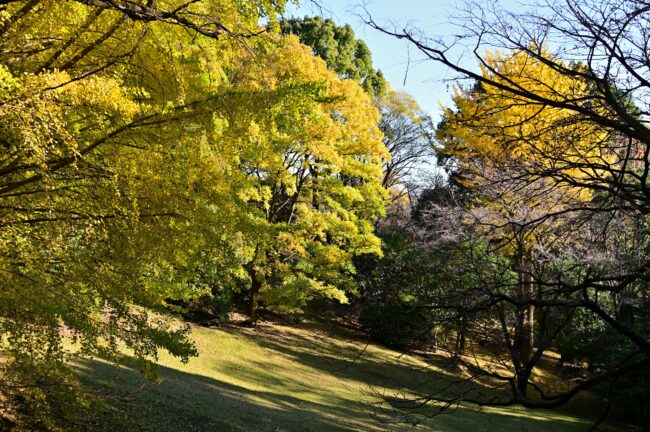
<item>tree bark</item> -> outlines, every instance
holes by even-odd
[[[527,400],[527,393],[528,385],[531,373],[531,369],[527,367],[519,370],[516,375],[516,391],[518,399],[523,400]]]
[[[251,284],[249,293],[249,297],[248,312],[251,326],[255,327],[257,323],[258,319],[258,296],[261,289],[261,283],[256,276],[254,271],[251,267],[248,271],[249,275],[251,278]]]
[[[458,320],[457,331],[455,346],[455,354],[460,355],[464,353],[466,342],[466,325],[465,320],[466,322],[464,315]]]
[[[535,335],[534,334],[534,317],[535,307],[529,304],[518,309],[516,318],[514,339],[513,344],[518,357],[518,362],[522,365],[532,358]],[[519,301],[525,302],[534,298],[534,286],[531,273],[530,262],[524,254],[520,253],[518,257],[518,291],[517,296]]]

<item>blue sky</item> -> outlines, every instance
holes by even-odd
[[[351,24],[358,38],[365,40],[372,52],[374,65],[384,73],[394,89],[406,91],[416,98],[421,107],[437,121],[440,114],[440,104],[449,105],[452,86],[449,80],[454,77],[449,71],[434,63],[422,61],[422,55],[404,41],[383,34],[365,25],[357,14],[363,12],[358,5],[363,4],[377,23],[389,25],[393,22],[401,28],[405,25],[415,26],[423,30],[431,37],[443,37],[453,34],[455,27],[449,23],[450,17],[454,12],[458,1],[448,0],[316,0],[324,7],[321,11],[308,0],[301,0],[301,6],[289,8],[287,16],[322,15],[331,18],[338,24]],[[504,2],[513,4],[513,0]]]

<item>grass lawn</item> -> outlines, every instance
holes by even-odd
[[[98,412],[93,410],[75,420],[68,430],[119,431],[380,431],[404,430],[449,431],[586,431],[591,427],[589,421],[558,412],[517,409],[492,409],[480,411],[461,407],[455,413],[426,419],[416,426],[387,422],[391,417],[381,410],[374,409],[379,394],[404,392],[408,394],[422,394],[440,385],[443,372],[425,364],[422,360],[375,345],[369,345],[360,357],[353,361],[364,349],[366,342],[330,325],[307,322],[296,327],[264,323],[256,330],[231,327],[220,329],[195,328],[192,334],[201,355],[185,364],[163,354],[160,360],[161,384],[143,380],[134,368],[113,366],[99,361],[82,361],[76,366],[83,380],[106,394],[106,406]]]

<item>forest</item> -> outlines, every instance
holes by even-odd
[[[449,96],[435,120],[415,96],[396,88],[373,61],[373,52],[349,23],[338,22],[327,14],[326,0],[0,0],[0,431],[497,431],[650,430],[650,4],[640,0],[551,0],[517,3],[481,0],[456,2],[452,35],[408,23],[383,20],[358,1],[354,12],[365,31],[400,40],[426,63],[445,71]],[[303,3],[322,13],[298,17],[288,12]]]

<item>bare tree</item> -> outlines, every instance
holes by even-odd
[[[367,23],[384,33],[408,40],[432,61],[445,65],[463,77],[501,89],[526,104],[544,109],[561,108],[573,113],[572,121],[578,124],[597,125],[620,137],[615,144],[610,139],[600,144],[610,146],[610,151],[620,159],[616,164],[603,160],[601,165],[591,161],[589,167],[605,170],[608,175],[594,176],[581,180],[579,184],[556,169],[535,174],[553,179],[556,183],[577,185],[599,191],[606,190],[619,199],[618,208],[625,205],[644,214],[650,212],[650,190],[647,184],[649,131],[646,118],[650,112],[650,51],[646,49],[650,24],[650,5],[637,1],[612,1],[581,0],[549,2],[535,7],[532,12],[515,13],[476,3],[468,4],[466,9],[455,21],[461,23],[461,34],[451,41],[434,41],[415,29],[386,29],[368,17]],[[487,49],[499,49],[511,52],[521,52],[564,75],[580,80],[591,87],[591,93],[578,98],[549,91],[538,91],[522,86],[502,73],[498,67],[488,61],[486,54]],[[458,54],[468,54],[467,50],[490,75],[483,74],[455,59]],[[580,161],[564,161],[579,169],[584,167]],[[576,62],[585,67],[574,67]],[[610,205],[602,210],[612,210]]]
[[[436,218],[436,229],[457,234],[452,244],[463,245],[463,271],[475,273],[474,285],[467,287],[462,300],[453,296],[433,298],[430,308],[453,311],[458,316],[474,315],[474,340],[489,339],[494,360],[489,367],[470,353],[453,357],[475,381],[509,389],[506,397],[464,391],[451,398],[439,393],[424,399],[451,403],[465,400],[481,405],[521,405],[533,408],[550,408],[564,405],[581,391],[647,370],[650,365],[650,342],[647,325],[625,319],[620,312],[621,299],[631,296],[647,307],[650,262],[647,225],[650,212],[650,130],[647,125],[650,112],[650,4],[644,1],[582,0],[574,1],[550,1],[533,5],[524,13],[508,12],[491,3],[469,2],[454,20],[460,27],[458,35],[448,40],[434,40],[415,28],[385,28],[367,16],[367,23],[384,33],[407,40],[432,61],[447,66],[461,77],[498,90],[514,104],[531,107],[529,117],[508,123],[492,124],[489,133],[523,142],[531,156],[528,160],[506,158],[498,166],[475,166],[480,203],[488,199],[494,205],[456,209],[464,214],[446,218],[455,224],[446,226],[439,214]],[[584,311],[601,321],[627,343],[621,360],[584,376],[577,384],[550,391],[534,379],[532,372],[576,311]],[[561,92],[543,76],[532,78],[534,85],[526,85],[503,72],[500,61],[507,61],[488,52],[520,53],[587,89],[583,92]],[[546,122],[537,135],[526,135],[516,132],[522,124],[555,109],[568,114]],[[574,199],[571,190],[589,191],[591,199]],[[576,146],[578,138],[596,135],[587,147]],[[465,63],[469,53],[483,70],[478,71]],[[542,143],[552,138],[556,144],[552,151]],[[485,134],[477,120],[474,133]],[[488,245],[481,250],[467,245]],[[451,238],[447,234],[427,238]],[[510,258],[499,262],[498,256]]]
[[[433,148],[434,138],[434,128],[430,117],[423,112],[412,97],[404,93],[390,91],[376,102],[382,115],[379,126],[384,134],[384,142],[392,157],[384,163],[384,175],[381,183],[385,188],[393,191],[393,200],[398,200],[407,194],[412,195],[417,188],[417,183],[428,176],[422,172],[424,165],[429,164],[434,160],[434,152]]]
[[[534,371],[549,363],[548,351],[555,349],[560,334],[570,326],[576,312],[583,310],[597,316],[609,315],[618,322],[609,324],[617,331],[622,324],[631,332],[645,332],[643,324],[631,327],[612,305],[616,298],[641,299],[648,286],[636,280],[617,290],[615,283],[597,282],[601,287],[587,286],[598,269],[623,270],[637,252],[647,246],[648,239],[643,237],[643,222],[629,217],[610,218],[606,215],[579,219],[566,212],[547,218],[542,206],[531,206],[529,200],[537,200],[544,185],[531,185],[525,190],[518,190],[520,200],[501,200],[507,193],[503,189],[505,182],[481,188],[476,197],[465,197],[465,203],[430,206],[425,216],[421,236],[438,261],[441,284],[431,288],[428,308],[438,317],[434,325],[447,329],[451,337],[438,339],[437,349],[443,351],[451,369],[458,373],[459,367],[464,378],[415,400],[418,406],[426,404],[435,415],[467,402],[480,406],[505,406],[518,404],[530,408],[554,408],[565,404],[581,392],[635,373],[643,373],[650,364],[643,350],[631,343],[622,348],[620,359],[588,370],[580,370],[575,381],[549,384],[548,380]],[[543,194],[549,205],[556,204],[569,205],[561,193]],[[515,173],[501,172],[490,176],[511,177]],[[489,199],[490,205],[477,204]]]

